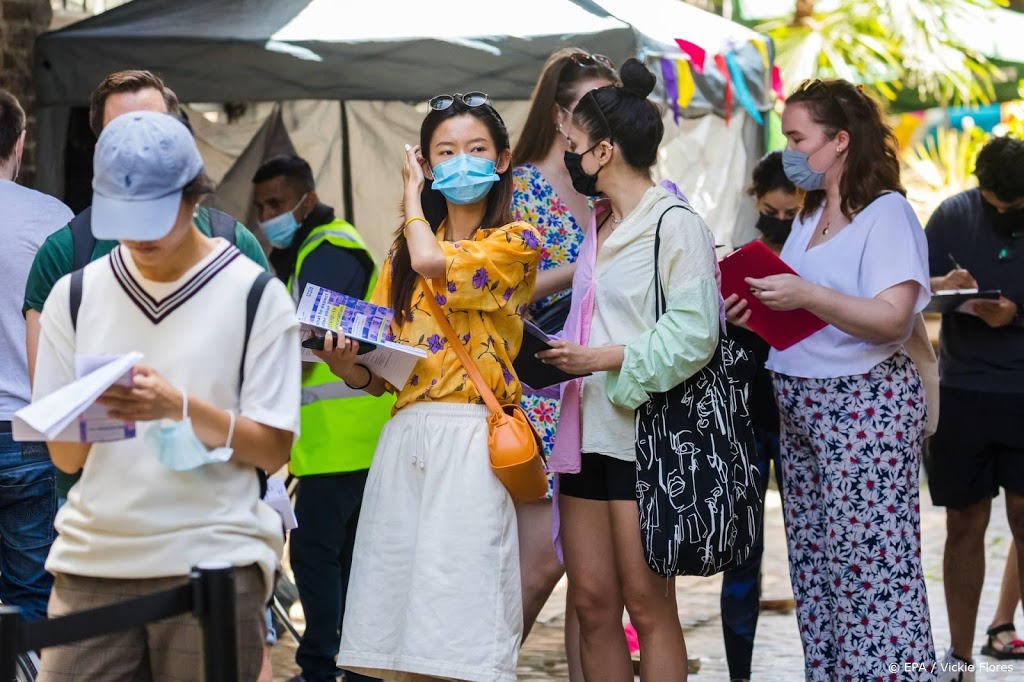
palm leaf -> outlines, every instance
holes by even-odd
[[[1007,0],[880,0],[870,3],[859,0],[842,0],[829,12],[816,11],[796,25],[787,17],[765,21],[756,29],[771,36],[776,43],[778,64],[785,82],[795,83],[810,77],[843,78],[872,89],[892,101],[902,89],[915,90],[924,101],[933,99],[941,104],[965,104],[988,103],[996,99],[994,84],[1005,80],[1000,70],[984,56],[960,41],[956,29],[957,23],[970,14],[1007,6]]]

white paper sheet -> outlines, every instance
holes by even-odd
[[[133,438],[137,435],[135,421],[127,422],[110,418],[107,413],[109,409],[93,402],[79,417],[79,433],[84,435],[81,440],[85,442],[110,442]],[[76,365],[76,377],[82,378],[119,358],[115,355],[77,355],[75,359]],[[134,385],[131,368],[114,383],[129,388]]]
[[[359,356],[357,362],[364,364],[399,390],[405,386],[418,360],[428,357],[425,350],[388,342],[385,342],[369,353]]]
[[[263,500],[273,509],[279,514],[286,530],[291,530],[298,527],[297,520],[283,481],[279,478],[273,477],[267,478],[267,490]]]
[[[85,358],[82,367],[98,367],[84,376],[43,398],[16,412],[12,421],[12,434],[15,441],[57,441],[88,442],[91,430],[87,419],[81,418],[98,397],[111,386],[131,376],[131,370],[143,357],[142,353],[134,352],[119,356],[107,356],[110,360],[103,365],[100,357]],[[109,431],[104,435],[109,438]]]

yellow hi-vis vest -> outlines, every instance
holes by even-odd
[[[368,394],[356,397],[337,397],[349,393],[344,384],[324,363],[315,363],[311,371],[304,368],[301,414],[301,434],[291,453],[290,472],[296,476],[352,472],[369,469],[382,426],[390,418],[395,399],[390,393],[377,398]],[[330,223],[314,228],[299,248],[295,270],[288,283],[289,290],[296,301],[302,292],[297,291],[300,273],[305,259],[319,246],[325,242],[335,246],[362,252],[373,262],[372,256],[355,228],[344,220],[336,219]],[[367,299],[376,284],[378,271],[375,263],[367,289]]]

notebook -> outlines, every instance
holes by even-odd
[[[797,274],[767,247],[760,241],[753,241],[727,256],[720,262],[722,295],[727,298],[734,293],[747,302],[751,313],[747,326],[777,350],[784,350],[807,338],[827,326],[825,322],[807,310],[777,311],[770,309],[753,296],[749,286],[744,280],[748,277],[760,278],[777,274]]]
[[[961,289],[959,290],[942,290],[934,292],[930,301],[924,312],[945,314],[955,312],[962,306],[970,301],[982,299],[997,300],[1002,295],[1000,290]]]

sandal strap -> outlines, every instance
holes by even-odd
[[[993,637],[1003,633],[1012,632],[1016,631],[1015,625],[1012,622],[990,627],[986,632],[989,637]]]

